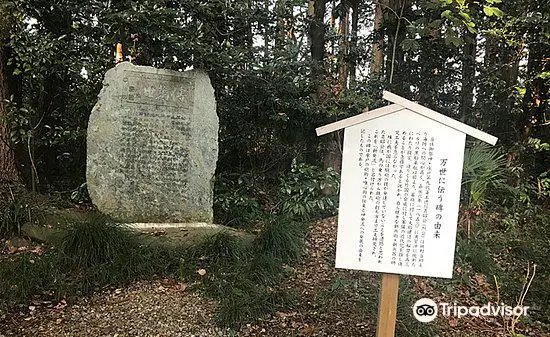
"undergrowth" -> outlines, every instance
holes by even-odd
[[[29,220],[29,205],[21,199],[13,198],[4,204],[0,204],[0,238],[8,238],[12,236],[19,235],[21,234],[21,228],[23,224]]]
[[[285,276],[287,264],[293,263],[301,256],[306,229],[305,225],[283,216],[272,216],[267,222],[257,237],[251,241],[226,232],[219,233],[189,250],[189,255],[180,268],[180,277],[187,281],[197,279],[197,270],[203,269],[206,273],[201,279],[201,288],[204,293],[220,301],[220,306],[216,316],[218,322],[221,326],[236,327],[246,322],[253,321],[290,301],[289,295],[277,288],[277,283]]]
[[[146,244],[132,231],[120,226],[114,225],[110,219],[104,216],[91,216],[88,221],[73,224],[71,228],[59,238],[54,247],[39,255],[31,253],[9,256],[0,261],[0,309],[23,307],[32,297],[37,295],[54,300],[65,299],[69,301],[107,287],[116,287],[136,280],[163,277],[179,277],[190,284],[196,285],[204,294],[218,300],[220,305],[217,315],[218,323],[223,326],[236,327],[273,311],[288,300],[288,296],[277,289],[277,284],[287,271],[286,265],[297,260],[302,251],[306,228],[302,223],[291,220],[283,216],[272,216],[266,222],[264,228],[255,239],[227,232],[220,232],[191,247],[164,246],[157,244]],[[205,271],[205,276],[196,272],[201,269]]]
[[[460,293],[460,288],[466,286],[469,290],[472,298],[481,303],[497,300],[492,295],[484,293],[476,284],[472,284],[470,277],[473,272],[484,275],[492,290],[496,291],[495,279],[498,283],[501,302],[515,306],[524,286],[526,269],[530,266],[537,265],[537,272],[525,298],[525,304],[531,307],[528,318],[549,324],[550,310],[550,295],[548,291],[548,281],[550,277],[550,243],[548,239],[550,235],[550,212],[537,208],[536,212],[525,209],[519,217],[513,213],[507,213],[501,209],[495,209],[495,212],[481,214],[476,220],[474,230],[469,238],[464,235],[458,235],[456,255],[457,266],[463,270],[463,274],[454,276],[452,280],[440,281],[440,288],[451,295]],[[510,216],[515,217],[514,226],[509,226]],[[464,234],[462,229],[458,234]]]

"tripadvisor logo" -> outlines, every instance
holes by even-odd
[[[435,319],[437,315],[438,308],[436,303],[432,300],[428,298],[424,298],[417,300],[413,307],[413,314],[418,321],[426,323],[431,321]]]
[[[417,300],[413,307],[413,314],[418,321],[427,323],[434,320],[439,313],[444,316],[453,316],[459,318],[466,316],[471,316],[475,317],[484,316],[516,316],[527,315],[528,313],[529,306],[508,306],[503,304],[497,305],[490,302],[482,306],[460,306],[455,303],[441,303],[437,304],[432,300],[428,298],[424,298]]]

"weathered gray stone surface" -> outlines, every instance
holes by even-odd
[[[121,63],[106,73],[103,87],[89,120],[87,139],[87,184],[90,197],[99,210],[119,221],[128,222],[212,222],[213,179],[218,153],[218,120],[213,89],[207,74],[196,70],[180,72],[133,65],[129,63]]]

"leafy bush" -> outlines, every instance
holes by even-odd
[[[229,176],[223,176],[217,177],[214,195],[214,209],[216,220],[220,223],[233,227],[241,228],[250,226],[254,222],[260,219],[261,215],[261,205],[258,199],[254,196],[257,192],[254,175],[250,174],[244,174],[231,177]]]
[[[298,164],[293,160],[291,171],[287,174],[281,177],[280,186],[280,208],[282,213],[294,215],[299,219],[306,220],[316,216],[334,215],[337,211],[338,206],[339,174],[331,168],[325,170],[321,168],[303,163]]]
[[[495,269],[495,265],[488,248],[481,240],[471,239],[463,239],[457,241],[457,255],[460,261],[464,264],[470,264],[475,272],[483,273],[488,276],[491,276]]]
[[[510,150],[510,156],[513,163],[511,167],[512,178],[510,182],[511,188],[515,195],[515,201],[511,206],[522,207],[531,207],[533,204],[546,205],[550,202],[550,180],[548,177],[549,169],[547,164],[550,157],[550,144],[543,142],[539,139],[530,137],[525,140],[516,143]]]

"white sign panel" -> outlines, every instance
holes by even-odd
[[[336,267],[389,273],[451,278],[452,276],[465,140],[466,134],[407,110],[401,111],[345,128],[345,135],[342,168],[336,258]]]

